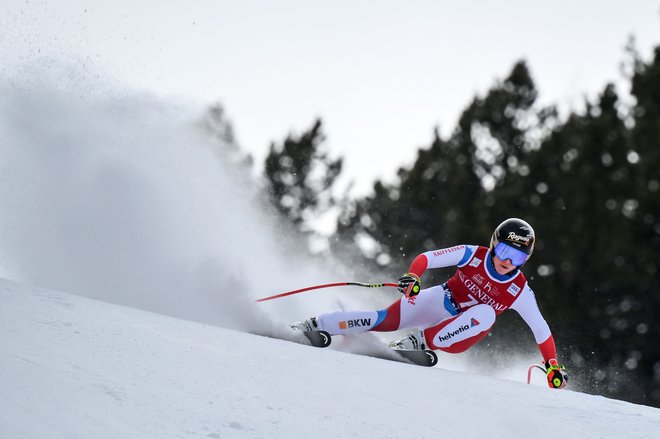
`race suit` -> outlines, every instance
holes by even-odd
[[[319,328],[333,334],[351,334],[369,331],[393,331],[405,328],[422,328],[429,348],[454,353],[463,352],[487,335],[495,321],[497,315],[509,309],[515,309],[531,330],[545,361],[556,357],[555,343],[548,325],[540,312],[535,296],[522,272],[517,268],[503,276],[495,271],[490,250],[486,247],[471,245],[461,245],[427,252],[417,255],[408,271],[421,277],[428,268],[458,267],[455,274],[444,284],[424,289],[416,296],[408,298],[404,296],[385,309],[377,311],[343,311],[324,313],[317,317]]]

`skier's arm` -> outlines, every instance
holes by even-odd
[[[425,252],[417,256],[410,265],[408,272],[416,275],[419,277],[429,268],[441,268],[459,265],[460,261],[466,261],[476,248],[476,246],[460,245],[452,247]]]
[[[533,334],[545,361],[552,359],[556,359],[556,348],[553,336],[547,323],[541,314],[533,292],[529,286],[525,285],[520,295],[512,305],[511,308],[516,310],[530,328]]]
[[[429,268],[439,268],[459,265],[461,263],[467,262],[472,254],[475,250],[476,246],[459,245],[458,246],[426,252],[418,255],[411,264],[408,271],[398,279],[398,290],[408,298],[417,294],[421,291],[421,283],[420,276]]]

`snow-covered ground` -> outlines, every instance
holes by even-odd
[[[652,438],[660,435],[660,410],[566,390],[556,391],[540,386],[445,370],[440,365],[431,369],[328,349],[322,350],[286,341],[202,324],[67,294],[0,280],[0,438],[298,438],[451,438]]]

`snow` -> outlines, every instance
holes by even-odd
[[[127,89],[93,72],[51,62],[45,70],[41,67],[0,78],[0,322],[0,438],[322,438],[527,437],[660,438],[660,410],[580,393],[580,383],[571,380],[568,390],[552,391],[537,374],[532,385],[525,384],[528,365],[540,357],[530,334],[515,334],[517,354],[504,353],[506,368],[470,361],[468,355],[439,355],[439,366],[428,369],[393,361],[383,342],[399,334],[370,334],[334,340],[331,349],[321,350],[297,343],[285,324],[331,309],[382,309],[399,296],[391,289],[339,288],[322,290],[257,304],[254,299],[310,285],[342,281],[391,282],[366,271],[358,264],[309,257],[263,205],[260,193],[214,141],[199,133],[200,112],[179,102],[165,101]]]
[[[441,367],[427,368],[329,349],[319,349],[288,341],[198,323],[0,279],[0,438],[279,438],[302,437],[334,438],[369,437],[387,438],[486,437],[509,437],[652,438],[660,434],[660,410],[567,390],[558,391],[518,382],[446,370]]]

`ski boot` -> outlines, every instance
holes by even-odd
[[[397,341],[393,341],[388,344],[389,347],[396,350],[428,350],[428,348],[424,334],[422,330],[414,330],[411,334]]]
[[[313,346],[325,348],[331,344],[332,338],[328,332],[324,331],[319,328],[315,316],[300,322],[296,322],[291,325],[291,328],[296,331],[301,331]]]
[[[318,325],[314,316],[310,318],[303,321],[296,322],[291,325],[292,329],[298,330],[306,332],[310,332],[319,331]]]

